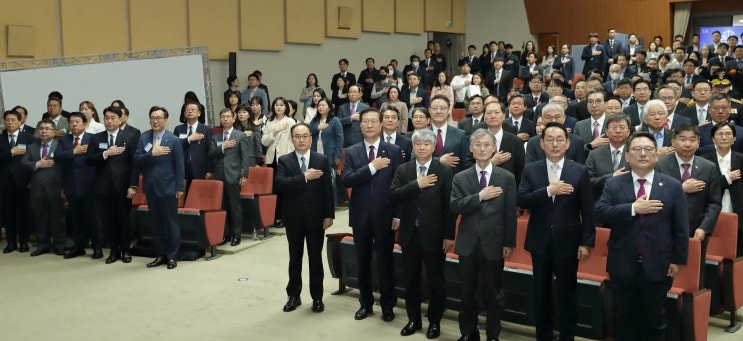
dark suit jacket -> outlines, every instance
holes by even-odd
[[[342,150],[344,142],[343,128],[338,117],[334,117],[326,122],[329,126],[323,130],[322,135],[319,134],[319,118],[310,121],[310,129],[312,136],[312,144],[311,148],[313,151],[317,151],[318,135],[322,141],[323,152],[331,168],[338,169],[334,161],[342,159]]]
[[[688,107],[680,108],[678,107],[683,106],[683,103],[678,102],[676,112],[676,117],[682,116],[689,119],[693,125],[698,125],[699,123],[697,113],[696,105]],[[705,115],[709,118],[709,112]]]
[[[514,126],[515,135],[516,134],[523,133],[527,133],[530,137],[535,135],[535,126],[534,122],[522,116],[522,117],[519,122],[519,127],[518,131],[515,131],[515,125],[513,125],[513,118],[511,117],[507,118],[505,121]]]
[[[207,125],[199,123],[194,133],[200,133],[204,134],[204,138],[200,141],[188,143],[188,124],[183,124],[179,125],[174,129],[173,134],[180,139],[185,161],[188,162],[190,156],[190,163],[194,179],[204,179],[206,173],[214,173],[214,167],[213,160],[208,157],[210,142],[212,139],[212,129]]]
[[[176,192],[184,192],[185,167],[184,154],[183,150],[181,146],[182,142],[178,137],[166,131],[163,132],[162,139],[158,142],[161,147],[170,147],[170,153],[155,157],[152,152],[154,137],[152,130],[146,132],[140,137],[135,154],[135,159],[143,174],[142,191],[147,195],[151,197],[175,197]]]
[[[636,102],[635,104],[630,105],[624,109],[622,110],[625,114],[629,115],[630,118],[631,128],[641,124],[642,120],[640,119],[639,106]],[[647,104],[646,102],[645,107]]]
[[[574,191],[567,195],[560,195],[554,196],[554,201],[546,194],[549,183],[548,169],[546,160],[530,163],[525,166],[518,192],[518,206],[522,208],[531,209],[524,248],[532,254],[545,255],[549,238],[554,238],[558,253],[563,257],[575,257],[579,246],[593,247],[595,238],[594,205],[589,175],[585,166],[570,160],[565,159],[560,176],[560,180],[573,186]]]
[[[611,230],[608,245],[608,253],[606,269],[610,276],[633,277],[637,265],[637,247],[642,244],[643,266],[645,276],[652,281],[660,281],[665,279],[670,263],[682,265],[687,264],[689,233],[687,207],[680,182],[666,175],[655,171],[649,199],[663,201],[663,208],[659,213],[643,215],[642,223],[639,215],[631,216],[632,204],[637,200],[633,183],[632,172],[607,179],[603,193],[596,206],[596,219],[605,223]]]
[[[470,116],[458,122],[458,127],[459,129],[464,131],[465,132],[465,136],[468,140],[470,136],[475,129],[476,130],[474,123],[474,119]],[[483,122],[484,116],[482,116],[478,119],[481,121],[477,123],[479,124]]]
[[[344,142],[344,146],[347,147],[362,141],[363,137],[361,133],[360,120],[355,121],[351,119],[351,112],[350,107],[351,103],[344,103],[338,110],[338,117],[343,127]],[[355,113],[360,113],[364,110],[369,108],[369,106],[360,100],[356,105]]]
[[[426,89],[425,85],[422,81],[419,85],[416,90],[416,97],[422,98],[422,102],[414,105],[415,108],[420,107],[428,107],[429,103],[429,94]],[[412,109],[410,101],[410,94],[411,90],[409,86],[405,85],[400,90],[400,100],[404,102],[407,106],[412,117]]]
[[[617,55],[623,52],[624,50],[621,42],[620,42],[616,39],[614,39],[613,45],[609,43],[611,42],[607,39],[602,43],[606,50],[607,54],[607,59],[614,59],[615,64]]]
[[[534,109],[537,105],[534,100],[534,97],[532,93],[526,93],[524,94],[525,100],[525,106],[530,109]],[[540,95],[539,99],[539,103],[548,103],[549,99],[548,93],[544,92],[543,91]]]
[[[347,148],[343,169],[341,176],[343,185],[352,189],[352,193],[349,204],[349,225],[353,228],[363,228],[370,218],[375,229],[390,229],[392,218],[400,218],[402,214],[401,210],[390,200],[387,193],[391,184],[396,168],[403,163],[400,148],[393,144],[389,144],[380,140],[378,149],[375,156],[389,158],[391,164],[372,175],[370,170],[367,150],[363,141]]]
[[[592,125],[591,118],[588,118],[577,122],[573,130],[573,134],[578,136],[582,138],[586,151],[591,150],[586,146],[593,141],[593,129]],[[600,129],[599,135],[605,134],[606,130],[606,118],[604,118],[604,123]]]
[[[473,251],[478,239],[480,240],[481,252],[487,260],[494,261],[503,259],[503,247],[516,247],[516,226],[517,222],[516,209],[517,185],[512,174],[498,167],[492,167],[492,172],[487,185],[503,188],[503,192],[500,196],[486,201],[480,201],[479,196],[480,189],[479,182],[480,174],[476,172],[477,167],[473,166],[453,176],[452,189],[450,208],[452,213],[461,217],[456,238],[454,253],[463,257],[469,256]]]
[[[593,193],[594,201],[598,201],[603,191],[604,185],[608,179],[613,177],[613,172],[614,172],[610,145],[605,145],[589,152],[585,162],[591,181],[593,188]],[[625,172],[626,171],[632,170],[626,160],[624,153],[625,149],[619,156],[619,168],[624,167]]]
[[[22,164],[23,154],[15,156],[12,155],[9,140],[9,135],[6,129],[0,136],[0,187],[4,190],[18,190],[16,189],[26,190],[30,173]],[[29,147],[35,141],[32,135],[19,131],[16,140],[16,145],[26,145],[27,152]]]
[[[732,211],[740,216],[743,215],[743,186],[741,180],[736,180],[731,183],[728,183],[727,179],[723,173],[719,171],[719,164],[716,151],[711,152],[703,155],[701,157],[711,161],[715,166],[718,171],[721,197],[724,193],[725,190],[729,190],[731,208],[732,206]],[[743,154],[737,152],[731,151],[731,169],[734,170],[743,169]],[[738,219],[738,227],[739,233],[743,233],[743,219]]]
[[[26,124],[24,124],[23,128],[20,130],[31,135],[34,135],[36,131],[36,128]]]
[[[86,154],[74,155],[74,140],[75,136],[71,134],[67,134],[57,139],[58,145],[54,157],[55,162],[59,162],[62,166],[63,182],[63,188],[66,195],[71,196],[82,196],[90,193],[95,179],[95,168],[86,163]],[[79,145],[90,145],[93,135],[85,132],[79,142]]]
[[[701,157],[694,157],[693,162],[690,168],[690,174],[691,178],[704,181],[705,185],[704,190],[694,193],[689,193],[685,195],[687,201],[690,235],[698,228],[705,230],[708,235],[712,234],[721,209],[721,201],[722,195],[719,172],[719,168],[713,163]],[[681,181],[681,175],[675,153],[671,153],[658,159],[655,170]]]
[[[34,169],[37,162],[41,160],[41,149],[42,143],[39,141],[28,146],[22,160],[22,164],[30,174],[29,184],[30,188],[30,198],[60,198],[62,190],[62,169],[61,164],[55,163],[52,167],[46,168],[40,168]],[[49,143],[47,159],[53,159],[58,145],[57,139],[52,139]],[[41,214],[44,212],[36,212],[36,214]]]
[[[469,56],[466,56],[462,58],[462,60],[466,60],[470,65],[471,71],[471,73],[481,73],[482,68],[480,62],[480,60],[478,56],[472,56],[472,60],[471,62]]]
[[[524,142],[514,134],[504,131],[502,139],[498,151],[507,152],[511,153],[511,158],[507,161],[497,167],[507,170],[515,176],[516,185],[518,186],[520,182],[522,173],[525,163]]]
[[[524,65],[526,66],[521,67],[519,76],[524,82],[524,89],[528,88],[528,85],[529,81],[535,77],[540,78],[538,79],[543,79],[544,76],[543,71],[540,65],[536,64],[535,63],[534,70],[539,72],[536,76],[532,74],[529,70],[529,65]]]
[[[112,185],[118,194],[125,195],[129,187],[138,187],[138,179],[139,173],[134,161],[135,148],[137,147],[139,136],[129,125],[126,130],[119,130],[116,136],[115,145],[125,147],[125,151],[118,155],[106,157],[105,160],[102,153],[108,149],[108,131],[104,131],[93,136],[88,147],[87,154],[87,163],[96,167],[96,173],[93,192],[97,194],[106,194]]]
[[[338,89],[337,84],[337,79],[342,77],[342,74],[339,72],[334,75],[331,82],[331,86],[330,87],[333,92],[337,92]],[[356,78],[354,74],[350,72],[346,72],[346,77],[345,77],[347,85],[352,85],[357,83]],[[266,106],[265,102],[263,106]]]
[[[400,148],[403,155],[403,162],[409,162],[413,156],[413,147],[411,138],[401,134],[397,133],[395,139],[395,144]]]
[[[570,145],[566,153],[565,157],[578,163],[583,164],[585,163],[587,153],[584,147],[582,138],[574,134],[568,134],[568,138],[570,139]],[[544,160],[546,156],[540,144],[541,136],[537,135],[530,138],[527,142],[525,161],[527,164],[539,160]]]
[[[581,55],[581,59],[585,62],[582,73],[585,74],[592,69],[598,69],[604,72],[607,70],[608,57],[606,48],[601,44],[597,42],[596,46],[596,50],[601,52],[601,54],[596,56],[592,56],[592,48],[590,44],[584,47]]]
[[[458,165],[452,169],[456,173],[470,167],[470,162],[469,142],[463,130],[456,128],[450,125],[447,125],[446,130],[446,138],[444,142],[443,154],[452,153],[461,159]],[[436,134],[436,128],[431,126],[432,131]],[[438,156],[434,150],[434,158],[438,159]]]
[[[450,167],[443,165],[436,160],[432,160],[426,175],[436,175],[438,179],[434,186],[423,189],[419,187],[417,181],[418,171],[415,158],[397,168],[389,192],[391,200],[401,205],[403,214],[400,223],[398,242],[403,248],[409,247],[414,229],[419,229],[420,245],[426,250],[436,250],[441,248],[443,239],[454,240],[456,216],[450,211],[449,204],[451,193],[453,173]]]
[[[326,171],[329,160],[324,155],[311,151],[307,164],[307,168],[323,170],[323,174],[320,178],[307,182],[302,172],[295,151],[278,157],[277,170],[275,181],[275,189],[282,193],[283,207],[292,209],[283,210],[283,221],[288,228],[298,228],[303,226],[314,227],[321,227],[325,218],[335,218],[334,211],[334,200],[331,181],[331,174]]]
[[[575,73],[574,67],[575,68],[574,58],[572,56],[568,56],[568,61],[564,63],[562,61],[562,57],[558,56],[553,63],[553,69],[557,70],[561,70],[565,75],[566,84],[569,81],[573,81]]]
[[[233,129],[228,139],[236,141],[236,146],[223,150],[222,145],[224,141],[224,137],[222,133],[213,135],[210,142],[209,157],[214,161],[214,178],[230,184],[238,184],[241,177],[247,177],[249,174],[249,167],[255,166],[255,154],[261,153],[249,142],[254,139],[247,138],[245,134],[237,129]]]
[[[485,76],[485,84],[488,89],[490,94],[498,96],[500,100],[505,102],[507,95],[511,88],[513,84],[514,75],[508,70],[502,68],[500,76],[501,80],[498,84],[494,84],[495,79],[495,70],[491,67],[488,72]]]
[[[425,78],[424,79],[426,85],[431,86],[434,82],[436,80],[436,76],[441,69],[442,65],[441,65],[436,61],[435,57],[432,56],[430,60],[430,65],[426,61],[426,59],[422,59],[420,62],[420,67],[424,69]],[[428,66],[433,66],[433,70],[427,70]]]
[[[686,81],[686,75],[684,74],[683,78],[680,80],[682,85],[682,91],[680,97],[681,98],[685,98],[690,99],[692,98],[691,91],[691,90],[684,88],[683,87]],[[694,74],[692,76],[691,84],[693,84],[703,79],[703,78],[698,75]]]
[[[715,150],[714,143],[712,139],[711,132],[712,127],[714,122],[698,127],[700,134],[700,143],[696,153],[698,155],[702,155]],[[731,149],[739,153],[743,153],[743,138],[736,138]],[[743,136],[743,127],[738,126],[734,124],[736,136]]]

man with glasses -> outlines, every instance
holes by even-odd
[[[448,124],[450,103],[448,98],[443,95],[436,95],[431,100],[429,111],[431,118],[431,129],[436,135],[436,142],[434,155],[442,163],[450,167],[456,173],[469,167],[468,153],[465,132]]]
[[[470,97],[468,105],[468,109],[471,115],[471,116],[459,121],[458,128],[464,131],[467,139],[475,129],[474,127],[479,123],[483,122],[484,100],[482,96],[478,95],[474,95]]]
[[[534,122],[525,117],[524,118],[525,108],[524,97],[519,94],[510,98],[508,102],[508,110],[509,116],[505,122],[506,122],[514,127],[513,132],[524,142],[528,141],[529,138],[535,134],[535,130]]]
[[[645,80],[639,80],[633,84],[633,92],[636,103],[627,107],[622,111],[626,114],[630,116],[630,119],[633,129],[640,128],[638,127],[644,119],[644,113],[647,103],[650,99],[651,94],[649,82]]]
[[[604,184],[609,178],[629,172],[629,166],[623,156],[626,141],[630,133],[630,122],[628,117],[621,113],[608,115],[605,120],[606,130],[606,134],[610,144],[591,150],[588,155],[585,163],[588,170],[593,188],[593,199],[596,203],[603,192]],[[598,222],[596,226],[601,226]]]
[[[211,128],[207,125],[199,122],[200,117],[204,114],[204,106],[199,103],[187,103],[185,106],[185,122],[174,129],[173,134],[180,139],[184,153],[185,171],[185,177],[187,184],[185,189],[186,193],[193,179],[213,179],[213,160],[208,157],[210,142],[212,139],[212,133]]]
[[[565,157],[578,163],[584,164],[587,152],[584,147],[584,142],[581,137],[570,132],[567,137],[570,141]],[[543,109],[543,116],[545,123],[554,122],[562,124],[567,130],[566,118],[572,118],[565,115],[564,107],[560,104],[556,103],[548,103]],[[538,135],[530,138],[526,145],[526,154],[525,159],[527,164],[535,161],[542,160],[546,157],[544,151],[541,147],[541,137]],[[555,97],[564,99],[561,95]]]
[[[591,150],[607,145],[609,141],[605,134],[606,125],[605,124],[605,93],[601,90],[591,90],[588,95],[587,103],[587,107],[591,116],[589,118],[579,121],[575,125],[574,134],[583,139],[583,145],[587,153]]]
[[[612,281],[612,291],[617,310],[615,316],[617,340],[661,340],[666,338],[667,322],[665,307],[665,299],[680,266],[687,265],[689,229],[687,208],[681,183],[673,178],[655,171],[658,156],[654,138],[649,132],[636,132],[630,138],[624,155],[631,168],[631,172],[607,179],[603,193],[596,206],[596,219],[612,230],[610,235],[606,269]]]
[[[664,85],[656,91],[655,98],[662,101],[666,106],[668,114],[666,123],[664,127],[671,130],[685,123],[692,124],[691,119],[678,113],[685,109],[678,105],[678,90],[672,86],[668,85]]]
[[[730,121],[731,109],[731,100],[726,94],[713,94],[709,100],[709,111],[711,123],[699,127],[700,137],[700,146],[695,154],[702,155],[715,150],[714,141],[712,140],[711,133],[712,127],[719,122]],[[741,139],[736,139],[731,149],[738,152],[743,152],[743,138]],[[735,125],[736,136],[743,136],[743,128],[737,125]]]
[[[361,98],[363,94],[363,88],[359,84],[354,84],[348,87],[348,96],[349,102],[340,106],[338,110],[338,116],[343,127],[344,137],[344,148],[362,141],[361,128],[359,124],[360,120],[360,113],[370,107],[361,101]]]
[[[0,136],[0,187],[2,199],[2,220],[8,244],[3,250],[3,254],[15,251],[24,252],[29,252],[29,228],[30,224],[28,182],[29,173],[23,167],[21,161],[29,145],[34,142],[34,137],[30,134],[23,132],[19,129],[22,119],[22,114],[15,110],[3,112],[5,129]]]
[[[541,78],[535,77],[530,80],[528,84],[528,89],[530,89],[530,92],[524,94],[525,99],[525,103],[528,108],[535,110],[537,106],[541,103],[548,101],[550,97],[547,93],[543,91],[544,84]]]
[[[683,109],[679,112],[679,116],[683,116],[690,119],[692,124],[695,125],[702,126],[710,122],[709,109],[708,101],[711,95],[711,83],[705,80],[701,80],[693,84],[692,95],[694,100],[694,104]]]

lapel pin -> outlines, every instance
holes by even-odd
[[[659,186],[663,186],[663,183],[661,182],[659,182]]]

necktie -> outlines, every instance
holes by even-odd
[[[48,154],[48,143],[47,145],[46,143],[42,145],[42,152],[41,156],[43,160],[44,159],[47,158]]]
[[[665,130],[666,129],[670,129],[669,126],[670,128],[669,122],[667,119],[664,125]]]
[[[477,118],[473,119],[473,126],[478,124],[479,123],[479,119],[475,119]]]
[[[644,118],[644,107],[643,105],[639,105],[638,108],[638,116],[640,116],[640,119],[643,120]]]
[[[706,109],[704,108],[700,108],[702,109],[699,109],[698,117],[698,121],[701,122],[705,120],[706,120]]]
[[[114,135],[112,134],[110,134],[109,139],[109,147],[114,146],[115,144],[114,139]]]
[[[549,180],[550,183],[557,181],[559,181],[559,173],[560,169],[559,164],[555,163],[552,163],[550,167]],[[552,194],[552,200],[554,203],[555,198],[554,194],[553,196]]]
[[[682,183],[690,179],[690,170],[689,172],[690,164],[688,163],[684,163],[680,166],[682,166],[683,170],[681,177],[681,181]]]
[[[10,146],[11,148],[16,146],[16,143],[15,134],[12,134],[10,140]]]
[[[482,170],[481,172],[480,170],[481,175],[479,184],[481,189],[483,189],[488,186],[487,185],[486,172],[487,171]]]
[[[686,84],[691,84],[691,79],[693,78],[689,75],[687,75],[686,80]]]
[[[386,138],[386,142],[389,143],[391,143],[391,136],[387,136]]]
[[[351,115],[355,114],[356,112],[356,107],[355,103],[351,103],[350,107],[350,111]]]
[[[374,151],[374,147],[375,146],[371,145],[369,147],[369,155],[368,153],[369,162],[371,162],[373,161],[375,157]]]
[[[302,173],[305,173],[307,169],[305,161],[305,157],[303,156],[300,157],[301,162],[300,169]]]
[[[189,126],[188,132],[187,136],[189,136],[193,133],[192,126]]]
[[[424,166],[419,166],[419,175],[421,176],[425,176],[426,167]]]
[[[74,143],[73,144],[73,148],[77,147],[79,143],[79,137],[75,137]]]
[[[593,127],[592,137],[595,139],[599,136],[599,122],[594,120]]]
[[[654,133],[656,141],[656,145],[659,149],[663,147],[663,143],[664,135],[660,132],[656,133]]]
[[[614,41],[612,40],[610,40],[610,48],[613,48]]]
[[[536,107],[539,103],[539,96],[534,96],[534,103]]]
[[[618,150],[613,150],[612,153],[612,160],[613,170],[615,171],[619,168],[620,160],[620,151]]]
[[[640,186],[637,192],[637,198],[641,198],[640,197],[645,195],[646,193],[644,187],[645,182],[646,184],[646,179],[639,179],[637,180]],[[642,222],[644,218],[644,214],[640,214],[639,217],[641,222]],[[639,245],[638,248],[638,253],[641,254],[641,245]]]
[[[498,148],[497,139],[494,138],[494,152],[493,156],[494,155],[498,153]]]
[[[159,136],[157,135],[155,135],[155,140],[154,147],[159,147]]]
[[[519,121],[517,120],[514,121],[514,126],[517,133],[519,132]]]
[[[436,152],[439,157],[443,154],[443,142],[442,131],[439,127],[436,139]]]
[[[229,140],[229,132],[227,131],[226,130],[223,134],[223,141],[225,141]]]

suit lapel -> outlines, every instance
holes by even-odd
[[[624,186],[621,186],[624,188],[624,192],[628,202],[634,202],[637,198],[637,196],[634,189],[634,183],[633,178],[631,173],[623,174],[623,178]]]
[[[664,182],[662,178],[662,174],[660,177],[657,171],[654,177],[654,182],[652,183],[650,196],[646,199],[652,200],[661,197],[662,190],[664,189]]]

